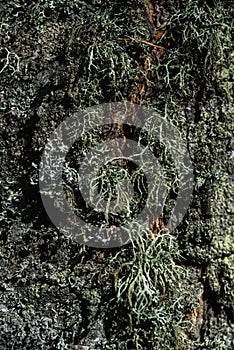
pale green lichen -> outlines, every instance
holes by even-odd
[[[61,0],[28,3],[21,0],[5,2],[2,6],[4,19],[1,25],[1,44],[0,57],[2,113],[1,128],[3,132],[1,147],[5,150],[2,157],[2,223],[1,238],[2,298],[1,334],[0,347],[7,349],[75,349],[93,344],[89,337],[89,329],[95,329],[98,318],[103,320],[103,333],[95,347],[99,349],[216,349],[230,350],[233,346],[233,331],[231,325],[233,318],[233,239],[231,215],[231,158],[233,74],[233,55],[231,51],[231,36],[233,21],[233,8],[229,1],[163,1],[156,4],[156,30],[166,29],[164,34],[157,43],[152,35],[152,24],[144,13],[146,1],[92,1],[88,4],[82,1],[73,2]],[[130,100],[136,85],[143,76],[147,89],[141,102],[172,121],[183,137],[187,138],[188,146],[195,170],[195,187],[193,200],[182,226],[174,233],[161,232],[148,238],[149,229],[145,227],[143,237],[133,245],[103,252],[82,246],[65,238],[53,228],[45,216],[36,185],[40,155],[47,139],[56,126],[73,111],[104,102]],[[191,313],[202,295],[205,304],[201,327],[191,325]],[[164,53],[155,55],[149,45],[132,40],[120,41],[123,36],[149,41],[164,47]],[[93,144],[92,136],[83,135],[82,151],[88,150]],[[74,179],[77,170],[66,162],[64,171]],[[146,73],[143,67],[147,57],[153,58]],[[110,184],[106,183],[102,190],[106,194]]]

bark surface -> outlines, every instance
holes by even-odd
[[[90,350],[97,349],[156,349],[160,350],[183,349],[233,349],[234,294],[233,290],[234,270],[233,210],[232,206],[233,188],[233,153],[232,146],[233,126],[233,40],[232,35],[234,11],[231,1],[195,0],[129,1],[78,1],[64,0],[44,1],[10,0],[0,3],[0,62],[1,184],[0,241],[1,245],[0,308],[0,349]],[[60,233],[48,218],[40,198],[38,172],[42,153],[47,140],[56,127],[66,118],[77,111],[99,104],[126,101],[147,107],[171,121],[186,142],[194,168],[194,188],[192,200],[182,224],[168,236],[162,231],[171,209],[170,203],[177,194],[176,185],[171,191],[162,216],[152,217],[145,227],[147,235],[133,246],[129,245],[113,249],[94,249],[79,244]],[[92,146],[95,136],[91,133],[78,142],[67,156],[65,163],[72,181],[66,185],[66,193],[74,208],[79,200],[74,183],[78,176],[76,161]],[[138,131],[114,122],[109,128],[101,130],[103,139],[108,140],[122,157],[127,138],[134,138]],[[103,185],[106,190],[116,178],[112,177],[118,167],[126,168],[133,174],[136,170],[131,163],[128,167],[123,159],[110,170],[110,181]],[[174,177],[173,166],[160,145],[154,152]],[[122,139],[121,148],[112,143],[114,136]]]

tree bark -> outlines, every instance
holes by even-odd
[[[0,349],[137,349],[218,349],[231,350],[233,346],[234,295],[233,290],[233,246],[232,193],[233,153],[232,149],[233,77],[232,29],[233,21],[233,8],[229,1],[124,1],[73,1],[59,0],[42,2],[21,0],[1,3],[0,62],[1,86],[1,141],[2,156],[1,189],[2,194],[0,243],[1,247],[1,283],[0,324],[1,330]],[[168,235],[165,229],[171,202],[177,194],[176,186],[171,190],[167,206],[161,216],[154,215],[145,226],[146,235],[134,244],[108,249],[98,249],[80,244],[61,233],[51,222],[43,206],[39,189],[39,168],[45,144],[57,126],[69,116],[93,106],[106,103],[126,101],[153,110],[172,123],[186,143],[194,169],[194,186],[192,200],[180,226]],[[134,126],[122,125],[113,115],[113,123],[102,126],[102,139],[110,144],[118,154],[118,168],[124,168],[133,176],[137,169],[132,163],[127,164],[124,155],[127,139],[136,139],[139,134]],[[80,200],[77,188],[78,170],[77,159],[82,159],[95,143],[95,131],[83,135],[69,152],[63,165],[68,169],[66,196],[70,198],[70,204],[76,207]],[[173,177],[173,165],[162,147],[157,144],[152,149]],[[144,192],[145,178],[140,175],[140,189],[135,184],[135,192]],[[110,178],[105,189],[117,179]],[[124,199],[132,193],[126,191]],[[134,125],[134,117],[128,123]]]

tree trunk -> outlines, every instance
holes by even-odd
[[[233,291],[233,223],[231,215],[233,155],[232,146],[233,76],[232,28],[234,11],[229,1],[168,1],[81,1],[59,0],[44,2],[20,0],[0,4],[1,11],[0,54],[1,94],[2,203],[1,218],[1,308],[0,324],[1,330],[0,349],[91,349],[169,349],[233,349],[234,296]],[[131,227],[140,234],[132,243],[101,248],[72,239],[53,224],[43,205],[39,188],[39,169],[44,148],[55,129],[69,117],[94,106],[119,102],[129,108],[125,122],[121,122],[117,110],[111,114],[112,122],[104,120],[101,129],[92,124],[89,132],[86,128],[70,149],[64,161],[63,185],[70,208],[100,226],[99,220],[105,223],[105,228],[118,227],[130,220],[137,223]],[[139,105],[151,115],[157,115],[170,124],[185,144],[193,166],[193,194],[186,213],[177,227],[170,231],[167,227],[172,207],[178,195],[178,176],[165,139],[158,140],[136,125],[138,117],[134,105]],[[80,166],[86,156],[102,139],[111,147],[116,157],[99,174],[98,191],[108,203],[115,200],[128,205],[123,215],[93,214],[81,196],[78,184]],[[143,209],[149,193],[146,178],[139,166],[125,159],[129,139],[137,143],[141,139],[141,146],[147,148],[165,170],[170,189],[161,214],[154,213],[140,226],[135,218]],[[132,183],[118,196],[115,186],[124,179]],[[84,125],[81,118],[78,125],[81,132]],[[130,202],[130,196],[135,196],[137,202]]]

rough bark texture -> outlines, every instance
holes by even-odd
[[[1,229],[0,233],[1,251],[0,350],[18,349],[70,349],[160,349],[233,349],[234,294],[233,290],[234,260],[233,221],[231,215],[233,156],[232,150],[233,82],[232,22],[234,13],[231,1],[194,0],[130,1],[90,1],[50,0],[41,1],[0,1],[1,17],[0,31],[1,117]],[[44,145],[56,126],[68,116],[80,109],[110,101],[129,101],[151,108],[172,121],[187,143],[193,164],[195,180],[193,198],[185,218],[177,230],[168,236],[161,233],[164,218],[153,218],[146,239],[134,247],[130,245],[121,248],[101,250],[85,247],[67,238],[54,227],[44,210],[39,194],[38,169]],[[116,124],[112,128],[112,133],[124,139],[132,132]],[[87,150],[93,141],[85,140],[81,146]],[[76,176],[75,160],[70,160],[70,166]],[[79,154],[79,144],[70,158]]]

